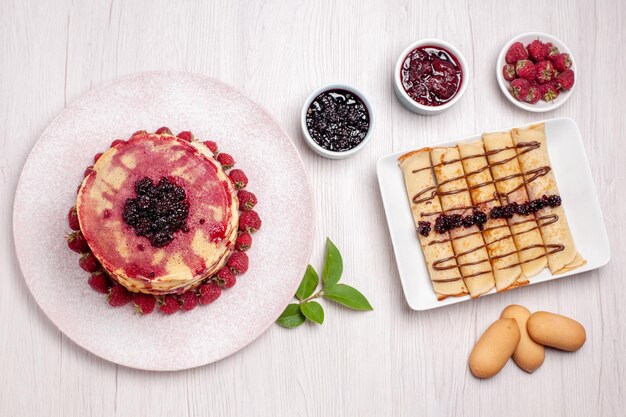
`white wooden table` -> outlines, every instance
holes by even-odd
[[[345,415],[616,416],[626,407],[626,343],[624,266],[624,191],[626,180],[623,150],[626,129],[624,59],[626,4],[621,1],[386,1],[152,1],[56,1],[0,0],[0,10],[0,390],[0,416],[157,416],[258,415],[341,416]],[[305,162],[316,197],[317,223],[312,263],[320,268],[325,236],[331,236],[344,254],[346,280],[365,292],[376,309],[373,313],[355,313],[327,304],[327,322],[321,327],[309,324],[291,332],[275,326],[247,348],[221,362],[188,371],[173,373],[148,373],[117,366],[89,354],[63,336],[42,313],[25,287],[14,253],[11,222],[13,195],[23,163],[42,130],[64,106],[91,88],[126,74],[155,69],[185,70],[213,76],[239,88],[274,114],[292,137]],[[570,116],[579,123],[607,222],[613,253],[611,263],[601,270],[425,313],[412,312],[405,303],[389,239],[375,174],[375,160],[389,152],[544,118],[513,108],[501,94],[494,79],[494,61],[501,46],[515,34],[533,30],[549,32],[564,40],[575,54],[579,71],[577,90],[569,102],[547,117]],[[588,343],[575,355],[548,351],[544,366],[531,376],[510,363],[496,378],[482,382],[470,376],[466,357],[477,338],[510,302],[571,315],[586,325]],[[468,90],[457,106],[440,116],[426,118],[409,113],[397,101],[391,88],[392,69],[398,54],[413,40],[428,36],[444,38],[459,47],[469,61],[472,73]],[[349,82],[366,91],[376,108],[377,124],[374,138],[364,151],[346,161],[329,161],[316,156],[306,146],[299,132],[299,111],[309,91],[331,81]]]

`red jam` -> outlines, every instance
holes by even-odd
[[[408,54],[401,67],[400,74],[402,85],[409,97],[418,103],[427,106],[440,106],[451,100],[457,93],[461,87],[463,80],[463,75],[460,63],[455,56],[444,48],[432,46],[423,46],[415,49]]]

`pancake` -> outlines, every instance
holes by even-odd
[[[188,142],[168,134],[139,133],[127,141],[115,144],[99,158],[80,186],[76,205],[81,230],[92,252],[110,276],[131,291],[153,294],[181,293],[200,284],[205,278],[211,276],[224,265],[234,245],[238,226],[238,203],[234,186],[209,149],[199,142]],[[141,190],[156,195],[155,199],[162,199],[156,214],[147,212],[140,194]],[[146,219],[159,217],[149,227]]]
[[[543,240],[548,249],[547,253],[548,265],[553,274],[563,273],[581,266],[586,263],[577,250],[568,224],[565,212],[562,205],[555,207],[544,207],[538,219]],[[517,148],[518,158],[521,168],[525,172],[531,172],[546,167],[551,168],[545,134],[545,127],[543,123],[526,129],[512,129],[512,138],[515,145],[533,142],[539,143],[538,147],[528,152],[521,152],[521,148]],[[545,175],[539,176],[528,182],[526,186],[530,200],[540,199],[545,195],[560,195],[552,168]]]
[[[502,291],[516,285],[522,273],[516,247],[508,225],[505,219],[493,218],[489,217],[483,228],[482,234],[492,266],[497,291]],[[496,190],[486,156],[483,142],[480,140],[473,143],[458,143],[458,148],[470,193],[472,203],[478,210],[488,214],[493,207],[500,206],[500,202],[496,195]]]
[[[434,292],[440,301],[450,296],[462,296],[468,293],[456,263],[452,246],[448,235],[442,236],[432,232],[425,236],[417,232]],[[438,212],[442,210],[439,199],[435,194],[432,198],[428,198],[432,193],[427,191],[436,187],[431,165],[429,149],[423,149],[400,156],[399,164],[404,176],[405,184],[415,225],[417,229],[420,222],[432,222],[433,216],[424,216],[425,213]],[[434,262],[444,259],[449,260],[440,264],[437,268],[433,267]],[[414,197],[426,190],[426,196],[422,199]]]
[[[469,227],[456,228],[449,231],[458,265],[462,276],[471,296],[476,297],[489,291],[494,287],[494,277],[483,237],[477,225],[473,225]],[[458,149],[454,148],[436,148],[431,150],[431,158],[438,186],[437,190],[444,213],[448,214],[452,213],[464,216],[472,213],[472,203]]]
[[[513,203],[524,204],[529,200],[525,185],[524,180],[510,132],[500,132],[496,133],[486,133],[482,136],[491,170],[502,206]],[[526,216],[515,214],[511,219],[507,219],[518,253],[523,273],[526,278],[530,278],[540,272],[547,264],[545,247],[534,215]]]

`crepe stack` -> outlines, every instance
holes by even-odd
[[[529,283],[529,279],[548,266],[554,275],[583,266],[585,262],[575,246],[562,204],[554,207],[548,205],[534,212],[523,214],[516,213],[506,219],[490,215],[492,210],[516,204],[523,205],[546,196],[560,196],[549,159],[544,124],[524,129],[515,129],[510,132],[485,133],[477,142],[459,144],[455,147],[425,148],[402,155],[399,160],[418,236],[434,290],[439,300],[452,296],[480,296],[495,287],[498,292]],[[469,223],[438,232],[434,227],[439,216],[458,214],[465,220],[477,211],[487,215],[487,222],[480,225]]]

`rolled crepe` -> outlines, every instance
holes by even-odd
[[[494,277],[483,237],[476,225],[469,228],[462,227],[453,229],[449,231],[452,244],[460,271],[471,296],[476,297],[489,291],[494,287]],[[472,203],[462,164],[459,160],[459,152],[457,148],[436,148],[431,150],[431,158],[438,186],[438,192],[443,210],[448,214],[470,214],[472,210]]]
[[[438,196],[432,194],[436,187],[432,171],[429,153],[430,149],[423,149],[403,155],[399,158],[399,164],[403,173],[407,192],[416,228],[420,221],[428,221],[433,225],[435,216],[423,216],[423,213],[441,212],[441,206]],[[462,296],[468,293],[458,268],[452,247],[447,235],[440,235],[432,230],[427,237],[417,233],[429,273],[433,288],[439,300],[445,299],[449,296]],[[416,195],[421,192],[425,192],[423,197],[426,201],[416,203]],[[449,259],[437,268],[433,268],[433,263],[443,259]]]
[[[537,219],[542,237],[547,249],[548,266],[553,274],[559,274],[579,267],[587,263],[577,251],[568,223],[565,212],[562,206],[556,207],[546,207],[536,213]],[[543,123],[526,129],[513,129],[512,134],[513,144],[518,145],[517,150],[519,163],[523,172],[536,172],[542,168],[551,167],[545,135],[545,127]],[[552,168],[543,175],[527,175],[527,190],[530,200],[540,199],[544,195],[560,195]],[[540,146],[534,149],[521,147],[518,144],[537,142]]]
[[[518,279],[523,275],[516,247],[508,225],[505,219],[495,219],[489,217],[482,230],[482,234],[492,266],[497,291],[502,291],[512,286],[518,285]],[[488,215],[493,207],[501,206],[497,197],[496,190],[485,153],[483,142],[480,140],[473,143],[458,143],[458,147],[470,192],[472,203],[477,209]]]
[[[497,133],[486,133],[482,136],[491,170],[500,199],[501,204],[504,205],[515,202],[521,204],[528,201],[528,197],[518,160],[510,132],[499,132]],[[540,272],[547,264],[544,243],[534,216],[523,216],[515,214],[511,219],[507,219],[517,250],[523,273],[526,278],[530,278]]]

